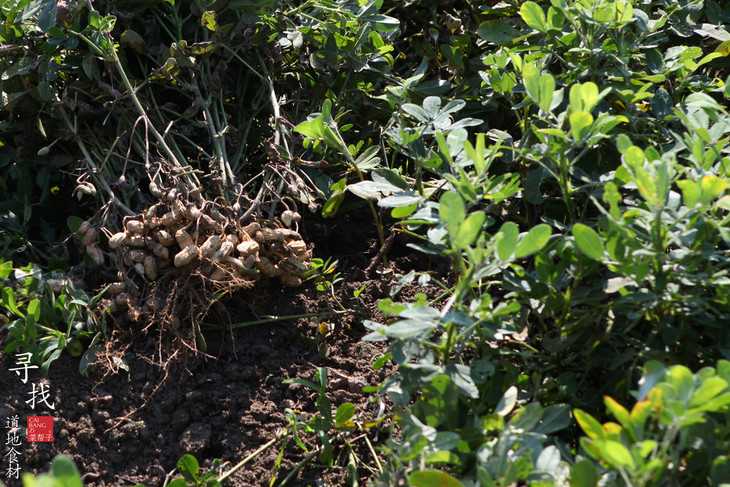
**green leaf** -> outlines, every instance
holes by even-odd
[[[548,8],[547,20],[550,30],[554,30],[561,31],[565,20],[565,16],[561,10],[552,6]]]
[[[700,188],[698,184],[693,181],[685,180],[681,180],[676,183],[680,189],[682,193],[684,199],[684,203],[688,208],[692,208],[700,201],[701,195]]]
[[[692,372],[688,367],[681,365],[675,365],[667,368],[665,375],[665,381],[671,385],[680,400],[688,402],[691,396],[691,393],[694,387],[694,381]]]
[[[576,244],[581,252],[588,257],[594,260],[600,261],[604,254],[604,246],[601,237],[591,228],[581,223],[577,223],[573,227],[572,231]]]
[[[520,9],[520,13],[523,20],[530,27],[541,32],[546,33],[549,29],[545,13],[537,3],[530,1],[523,3]]]
[[[452,192],[447,192],[442,195],[440,202],[439,213],[440,218],[446,225],[449,235],[453,238],[455,238],[458,232],[459,227],[465,218],[465,208],[464,201],[458,193]]]
[[[590,113],[584,112],[575,112],[570,115],[569,119],[571,128],[571,132],[576,142],[583,142],[586,137],[590,134],[590,130],[593,123],[593,117]]]
[[[594,440],[604,438],[606,434],[601,424],[589,414],[577,408],[573,410],[573,414],[580,427],[581,427],[588,437]]]
[[[486,214],[481,211],[470,214],[460,225],[453,242],[456,247],[461,248],[465,248],[471,245],[477,238],[481,232],[484,223],[486,219]]]
[[[706,109],[720,111],[724,111],[723,107],[709,95],[705,93],[699,92],[690,94],[685,100],[686,105],[695,106]]]
[[[51,28],[56,25],[57,9],[57,1],[44,1],[45,4],[42,9],[38,17],[38,25],[44,33],[48,33]]]
[[[555,80],[553,76],[548,73],[541,75],[536,67],[529,64],[525,64],[522,71],[525,88],[528,94],[544,112],[549,112],[551,107],[555,86]]]
[[[194,483],[197,481],[199,473],[199,464],[197,460],[194,456],[189,454],[185,454],[179,459],[177,463],[177,467],[180,472],[186,481]]]
[[[548,224],[539,224],[531,229],[521,240],[515,251],[514,255],[515,259],[521,259],[529,256],[541,250],[546,245],[550,238],[553,229]]]
[[[405,218],[409,216],[416,210],[418,204],[417,202],[407,206],[395,207],[391,212],[391,218]]]
[[[571,87],[569,96],[571,109],[575,112],[586,112],[590,113],[599,101],[599,94],[597,85],[591,81],[581,84],[575,84]]]
[[[13,289],[8,286],[2,288],[2,296],[0,302],[3,306],[14,314],[23,318],[25,318],[25,314],[22,313],[18,308],[16,304],[16,297]]]
[[[356,409],[354,405],[349,402],[347,402],[340,405],[336,411],[334,420],[337,425],[341,425],[347,423],[355,415]]]
[[[546,407],[543,411],[542,417],[534,431],[534,432],[548,435],[564,429],[570,426],[572,419],[570,413],[570,407],[566,404],[556,404]]]
[[[67,455],[58,455],[53,459],[49,473],[55,480],[54,487],[83,487],[83,483],[80,474],[73,461]]]
[[[37,323],[40,317],[40,300],[36,298],[29,302],[27,309],[27,319],[32,319],[34,324]]]
[[[12,272],[13,270],[13,265],[12,261],[8,261],[0,263],[0,279],[7,279]]]
[[[519,234],[519,227],[513,222],[508,221],[503,224],[499,231],[501,235],[501,239],[498,240],[496,248],[498,257],[503,261],[506,262],[513,253],[517,245]]]
[[[438,326],[434,321],[426,320],[409,319],[397,322],[386,327],[383,330],[386,336],[397,339],[407,339],[412,338],[418,335],[430,332]]]
[[[486,21],[480,24],[477,30],[477,35],[484,40],[488,42],[496,43],[501,45],[509,42],[522,36],[521,32],[505,21],[497,19],[492,21]]]
[[[69,216],[67,219],[67,227],[71,233],[76,233],[83,222],[83,219],[80,218],[76,216]]]
[[[713,200],[723,193],[727,185],[727,181],[714,175],[707,175],[702,178],[700,183],[702,191],[702,196],[701,198],[702,202],[706,204]]]
[[[652,177],[648,171],[642,168],[637,168],[635,171],[635,178],[634,180],[641,195],[652,207],[660,207],[664,202],[661,200],[657,185],[657,178]]]
[[[505,416],[509,414],[514,408],[517,402],[517,398],[518,392],[516,386],[510,386],[505,392],[496,407],[494,413],[500,416]]]
[[[623,154],[623,158],[625,163],[631,167],[637,168],[643,166],[645,158],[644,151],[638,147],[631,145]]]
[[[421,470],[410,473],[408,478],[413,487],[463,487],[463,484],[459,480],[447,473],[439,470]]]
[[[617,468],[627,467],[627,468],[632,469],[636,466],[633,457],[628,449],[623,444],[613,440],[596,440],[594,444],[600,453],[603,460]]]
[[[201,21],[201,25],[212,32],[216,32],[218,29],[217,19],[217,15],[215,11],[207,11],[202,14]]]
[[[612,398],[608,396],[604,396],[604,403],[608,411],[618,420],[620,424],[626,428],[630,429],[632,428],[632,424],[629,411],[619,403]]]
[[[701,407],[715,398],[715,397],[728,388],[728,383],[720,377],[714,376],[715,377],[710,377],[704,380],[702,384],[693,394],[689,404],[690,407]]]
[[[654,360],[652,360],[644,364],[642,376],[638,383],[639,389],[636,395],[637,400],[642,401],[660,380],[664,377],[666,369],[662,363]]]
[[[571,471],[570,487],[594,487],[598,485],[599,477],[596,467],[589,459],[584,459],[575,463]]]

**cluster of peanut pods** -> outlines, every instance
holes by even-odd
[[[108,237],[108,245],[120,269],[120,281],[110,284],[107,292],[112,296],[106,304],[111,308],[129,308],[129,295],[139,295],[139,290],[130,277],[137,273],[147,281],[156,281],[169,269],[189,269],[213,281],[254,281],[263,277],[278,278],[284,286],[299,286],[302,282],[301,276],[310,266],[311,252],[299,233],[290,227],[300,221],[300,214],[286,209],[277,222],[248,221],[244,226],[224,208],[211,201],[201,200],[197,202],[185,201],[180,197],[169,198],[165,201],[157,202],[145,211],[124,220],[124,230]],[[100,266],[104,265],[106,252],[102,251],[100,239],[103,231],[84,222],[78,231],[86,252]]]

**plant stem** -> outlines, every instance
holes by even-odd
[[[321,445],[320,447],[313,451],[292,470],[282,481],[279,485],[279,487],[285,486],[298,472],[302,468],[318,454],[324,449]]]
[[[230,469],[221,475],[218,479],[220,483],[238,470],[247,463],[281,439],[282,435],[277,435],[277,436],[265,444],[245,458],[240,462]]]
[[[345,314],[347,313],[344,311],[328,311],[330,312],[318,313],[310,313],[294,315],[280,316],[269,316],[268,318],[247,322],[243,322],[231,325],[230,328],[232,329],[265,324],[269,323],[292,320],[305,318],[333,316]],[[203,323],[202,325],[211,328],[219,328],[219,326],[207,323]]]
[[[86,146],[79,136],[65,111],[61,108],[59,111],[67,127],[73,134],[77,144],[81,150],[83,154],[87,164],[92,169],[92,174],[95,180],[110,196],[110,202],[123,210],[130,215],[136,214],[124,204],[115,194],[105,179],[101,175],[97,166],[94,162]]]

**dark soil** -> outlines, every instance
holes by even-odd
[[[27,385],[10,369],[14,367],[16,356],[0,356],[2,401],[0,405],[0,421],[17,414],[23,427],[29,414],[54,416],[54,441],[29,443],[22,438],[19,463],[23,471],[46,472],[54,455],[65,453],[75,461],[88,486],[131,485],[161,486],[182,455],[189,453],[198,458],[204,471],[217,458],[234,465],[271,440],[288,425],[284,409],[297,410],[307,417],[315,413],[316,392],[296,384],[282,384],[285,379],[298,377],[313,380],[317,367],[327,367],[328,395],[334,408],[347,401],[354,403],[362,420],[375,416],[379,407],[361,388],[382,383],[388,370],[372,370],[372,362],[383,350],[382,344],[359,341],[366,332],[361,319],[378,319],[376,302],[387,295],[392,276],[415,267],[423,271],[430,263],[397,240],[390,252],[390,271],[367,276],[365,270],[379,249],[371,219],[357,212],[337,218],[333,223],[318,221],[301,230],[306,240],[315,244],[315,256],[339,259],[338,271],[345,280],[336,286],[339,299],[353,312],[348,315],[293,320],[206,333],[208,353],[176,357],[164,367],[160,365],[156,334],[141,336],[124,351],[129,372],[119,369],[119,362],[98,368],[87,378],[78,373],[79,359],[64,354],[54,364],[44,380],[38,370],[32,370]],[[287,290],[273,284],[259,283],[255,288],[224,303],[234,324],[268,317],[324,312],[334,303],[310,284]],[[268,485],[283,442],[278,441],[228,478],[227,485]],[[346,485],[346,468],[324,468],[314,460],[301,469],[288,485]],[[289,439],[277,478],[284,479],[308,454]],[[41,403],[33,411],[26,402],[32,383],[47,382],[56,410]],[[373,465],[373,458],[362,437],[356,443],[356,453],[367,464]],[[376,445],[388,437],[385,431],[369,431],[369,439]],[[347,462],[335,446],[335,464],[344,467]],[[323,320],[330,325],[324,338],[317,329]],[[312,436],[305,439],[310,452],[319,446]],[[369,475],[367,468],[359,469],[361,480]],[[364,286],[364,291],[354,300],[353,291]],[[2,481],[6,481],[4,460]]]

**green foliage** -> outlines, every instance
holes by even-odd
[[[706,478],[707,485],[720,485],[727,468],[726,453],[730,439],[725,425],[730,408],[730,363],[721,359],[716,368],[706,367],[694,374],[686,367],[677,365],[666,368],[659,362],[651,361],[646,363],[634,406],[629,410],[607,395],[604,399],[606,411],[618,421],[602,424],[589,414],[578,409],[574,411],[576,420],[586,435],[580,439],[581,448],[592,458],[599,461],[600,467],[585,463],[581,475],[591,470],[590,479],[597,479],[601,471],[604,479],[622,480],[628,485],[657,485],[680,484]],[[595,485],[581,479],[576,485]]]
[[[159,182],[149,157],[147,127],[176,127],[158,138],[156,148],[194,184],[255,206],[272,187],[287,188],[294,199],[336,222],[337,215],[367,204],[383,245],[387,221],[410,240],[411,249],[451,262],[451,280],[439,283],[444,293],[431,301],[424,292],[398,302],[400,290],[436,282],[429,274],[406,273],[378,305],[383,319],[365,321],[367,340],[387,342],[387,350],[373,365],[379,369],[390,361],[396,371],[376,389],[395,405],[371,423],[392,428],[376,484],[419,485],[720,485],[727,477],[727,417],[730,300],[729,273],[730,82],[730,8],[715,1],[558,0],[467,3],[461,7],[374,1],[232,2],[154,2],[130,7],[135,15],[113,16],[111,6],[84,2],[63,13],[55,2],[4,2],[1,12],[0,41],[18,55],[0,59],[3,114],[34,114],[19,121],[3,120],[0,175],[9,195],[1,208],[3,249],[14,256],[40,240],[23,227],[46,216],[42,211],[67,173],[81,173],[74,195],[98,205],[110,200],[118,212],[145,200]],[[89,298],[49,298],[32,272],[5,264],[4,271],[18,273],[2,295],[13,347],[31,347],[45,364],[65,343]],[[326,393],[326,369],[320,368],[314,381],[289,380],[317,391],[317,413],[307,416],[288,410],[288,437],[307,450],[300,434],[316,435],[321,446],[308,454],[333,467],[335,444],[349,446],[361,416],[350,402],[334,408]],[[339,282],[334,261],[315,259],[308,279],[324,292]],[[106,135],[81,113],[93,104],[112,106],[103,125],[146,128]],[[188,457],[178,466],[185,482],[202,482],[197,463]],[[259,187],[261,198],[246,197],[245,187]],[[629,389],[641,377],[633,406]]]
[[[81,476],[72,460],[67,455],[58,455],[53,458],[49,472],[35,476],[29,473],[22,474],[22,483],[23,487],[83,487],[83,482]],[[6,486],[1,480],[0,485]]]
[[[101,324],[88,308],[101,296],[90,297],[83,291],[76,288],[70,279],[42,272],[36,265],[30,265],[16,269],[11,261],[0,261],[0,278],[3,284],[0,299],[0,305],[7,311],[8,315],[1,315],[8,338],[3,352],[8,354],[18,351],[32,354],[31,362],[39,365],[43,375],[47,374],[49,367],[65,350],[75,356],[83,353],[79,371],[84,374],[91,363],[95,360],[96,344],[104,331],[103,318]]]

